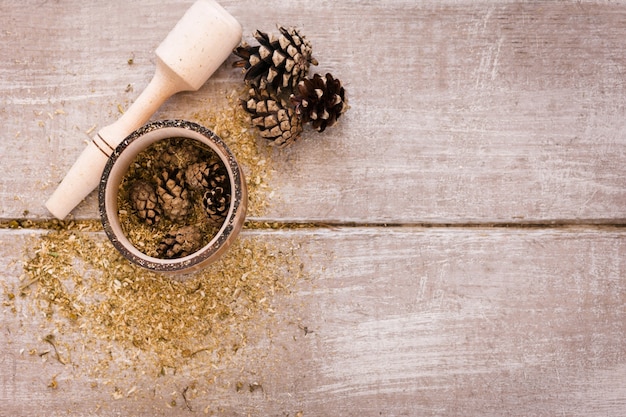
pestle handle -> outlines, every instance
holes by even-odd
[[[123,115],[116,122],[101,129],[92,139],[65,176],[63,180],[45,204],[47,209],[58,219],[63,219],[92,191],[98,186],[103,171],[109,157],[117,146],[125,137],[144,124],[165,100],[176,92],[175,82],[164,82],[164,74],[168,72],[166,67],[161,66],[158,61],[156,71],[152,80],[141,94]]]
[[[180,91],[194,91],[200,88],[226,59],[241,40],[242,29],[240,24],[214,0],[198,0],[189,9],[156,50],[157,62],[155,74],[146,88],[124,114],[116,122],[101,129],[78,158],[61,183],[45,204],[47,208],[55,217],[62,219],[92,191],[97,187],[103,170],[110,155],[124,138],[147,122],[151,116],[170,96]]]

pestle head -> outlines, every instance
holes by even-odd
[[[228,57],[236,46],[241,42],[242,28],[238,21],[224,9],[215,0],[200,0],[194,3],[159,46],[156,50],[156,54],[160,61],[165,66],[179,78],[181,83],[179,91],[187,90],[194,91],[200,88],[207,80]]]

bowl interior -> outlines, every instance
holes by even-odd
[[[105,231],[114,245],[127,259],[148,269],[165,272],[189,271],[202,267],[218,258],[232,241],[242,226],[245,215],[247,194],[242,173],[232,154],[219,137],[209,130],[193,123],[176,121],[176,122],[163,121],[147,125],[132,134],[123,141],[111,156],[104,170],[100,187],[100,213]],[[229,176],[231,189],[231,202],[225,219],[218,231],[207,244],[192,254],[180,258],[164,259],[150,256],[135,247],[125,234],[118,215],[118,194],[123,180],[130,166],[141,152],[157,142],[175,138],[185,138],[195,140],[207,146],[221,159]]]

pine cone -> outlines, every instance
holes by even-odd
[[[185,226],[173,231],[170,231],[159,244],[157,249],[157,253],[160,258],[170,259],[183,257],[192,254],[200,248],[202,243],[202,236],[201,231],[195,226],[191,225],[189,226]]]
[[[199,149],[188,141],[180,139],[172,139],[159,156],[158,161],[160,167],[174,167],[183,168],[198,161],[200,156]]]
[[[242,100],[242,106],[251,116],[252,125],[259,129],[261,136],[270,141],[272,145],[281,146],[286,146],[296,141],[302,131],[302,125],[300,117],[296,114],[295,109],[283,100],[278,98],[271,91],[254,88],[249,91],[250,98],[246,101]]]
[[[159,204],[161,205],[163,212],[170,220],[175,221],[183,220],[189,214],[191,206],[189,198],[189,193],[185,185],[184,176],[184,172],[175,167],[174,169],[163,169],[161,173],[157,178],[157,188],[156,192],[158,197]]]
[[[326,128],[335,124],[337,120],[347,109],[347,103],[345,97],[345,92],[339,80],[334,78],[329,72],[324,77],[316,73],[313,78],[309,78],[301,81],[298,85],[298,93],[290,97],[291,101],[295,106],[295,113],[301,116],[303,123],[311,122],[312,127],[322,133]]]
[[[260,45],[251,46],[244,42],[232,52],[242,59],[233,63],[234,67],[244,67],[245,74],[244,78],[246,82],[256,85],[263,89],[270,86],[279,92],[284,88],[295,88],[299,81],[308,75],[310,64],[317,65],[317,61],[312,56],[312,48],[310,43],[294,28],[279,27],[280,35],[277,39],[263,32],[257,30],[253,35]]]
[[[231,195],[230,191],[220,187],[216,187],[205,192],[202,201],[205,211],[209,218],[211,220],[216,223],[221,223],[227,215],[230,205]]]
[[[160,220],[161,212],[158,202],[156,193],[152,185],[145,181],[141,180],[134,181],[129,189],[129,197],[133,208],[137,216],[146,223],[151,225],[156,223]]]
[[[198,162],[191,165],[185,170],[185,178],[187,183],[191,188],[201,192],[205,190],[217,187],[230,188],[229,176],[225,167],[219,160],[214,162]]]

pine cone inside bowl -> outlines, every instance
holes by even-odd
[[[130,201],[135,213],[139,219],[150,225],[156,224],[160,220],[161,214],[161,209],[158,203],[157,195],[153,186],[144,180],[136,180],[129,186],[129,195]]]
[[[178,168],[170,169],[164,168],[157,177],[157,187],[156,191],[159,203],[163,211],[164,215],[173,221],[181,221],[190,214],[191,204],[189,197],[189,192],[186,186],[184,178],[184,172]]]
[[[192,254],[200,248],[202,243],[202,235],[199,229],[195,226],[189,225],[170,231],[159,244],[157,251],[159,257],[165,259],[170,259],[183,257]]]

